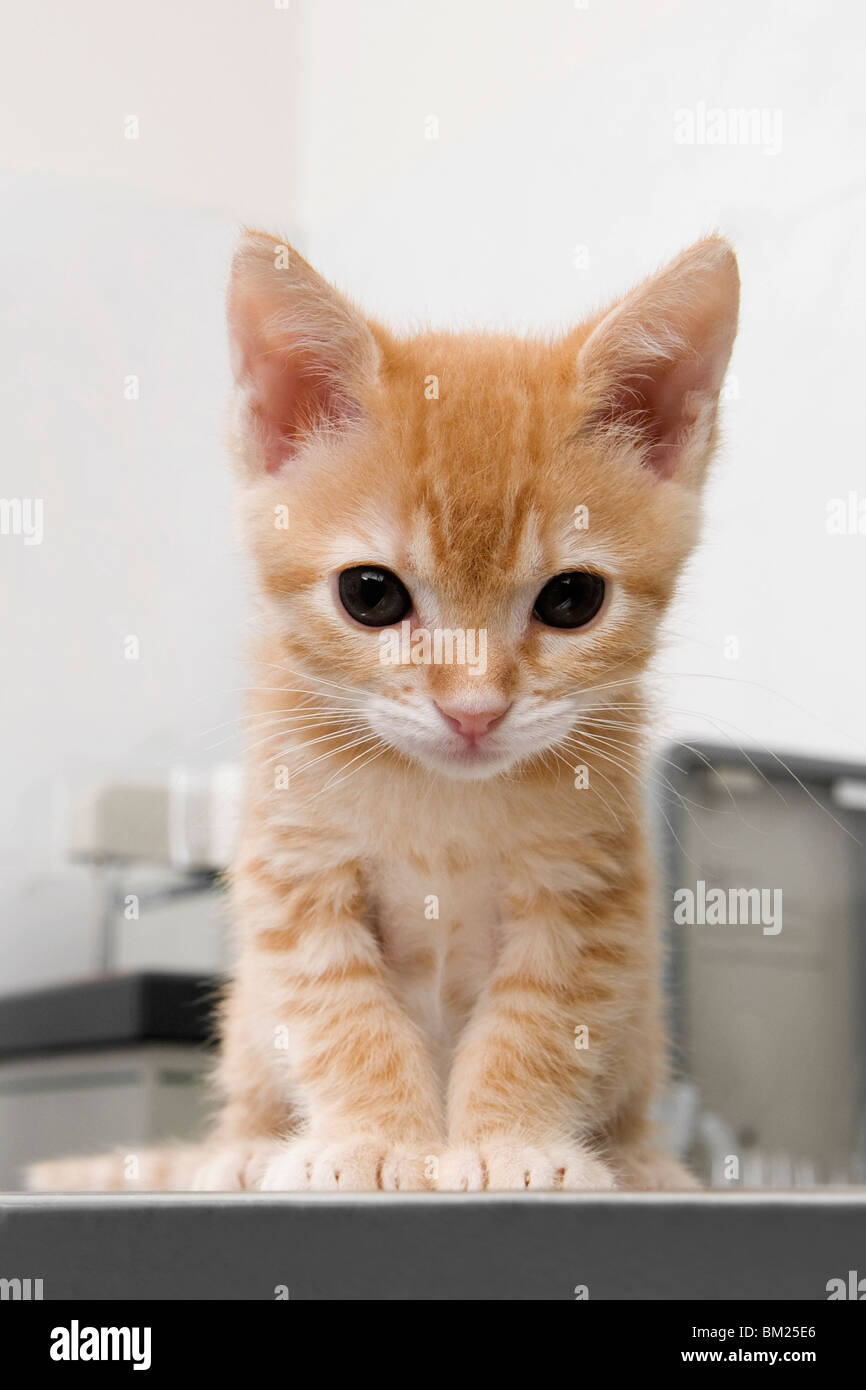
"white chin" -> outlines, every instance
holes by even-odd
[[[425,748],[407,747],[400,749],[403,754],[430,771],[457,781],[475,781],[489,779],[507,771],[520,760],[514,754],[477,752],[439,753]]]
[[[472,762],[453,760],[425,760],[425,765],[445,776],[453,780],[464,781],[486,780],[506,771],[513,766],[515,760],[501,757],[494,759],[478,759]]]

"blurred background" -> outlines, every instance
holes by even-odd
[[[671,938],[670,996],[681,1080],[668,1099],[668,1122],[720,1183],[861,1181],[864,1146],[863,889],[866,484],[860,427],[866,195],[866,25],[856,0],[730,0],[523,0],[369,0],[205,0],[6,3],[0,64],[0,193],[4,244],[0,294],[0,618],[2,622],[0,868],[0,1183],[25,1156],[196,1130],[202,1120],[208,992],[225,959],[224,906],[214,878],[232,852],[248,585],[233,520],[223,432],[228,383],[222,303],[233,237],[244,222],[280,232],[370,312],[394,323],[557,329],[570,325],[712,228],[735,241],[743,280],[742,326],[724,393],[724,442],[709,494],[704,546],[690,570],[657,667],[659,771],[651,796],[666,886],[659,907]],[[676,927],[670,894],[698,882],[785,890],[785,929]]]

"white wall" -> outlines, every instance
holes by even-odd
[[[0,988],[15,988],[88,970],[98,901],[90,874],[65,867],[61,855],[64,807],[94,776],[163,776],[174,763],[204,764],[238,750],[230,727],[208,732],[237,713],[237,688],[243,683],[244,575],[235,544],[222,434],[228,381],[222,305],[228,262],[238,221],[295,221],[297,14],[219,0],[133,6],[98,0],[73,5],[7,6],[0,69],[0,202],[3,248],[0,302],[0,496],[44,501],[44,541],[37,547],[0,535],[0,620],[2,627],[0,830]],[[166,959],[184,960],[183,942],[167,943],[164,913],[157,929],[143,916],[138,953],[126,927],[127,955],[145,958],[157,939]],[[124,382],[131,373],[140,377],[140,399],[125,399]],[[140,659],[123,658],[128,635],[140,638]],[[139,139],[124,138],[129,115],[139,118]]]
[[[712,736],[716,719],[737,740],[864,757],[862,611],[866,536],[827,536],[826,501],[866,487],[860,437],[861,322],[866,276],[859,241],[866,210],[863,21],[855,0],[826,3],[592,0],[584,11],[568,1],[292,0],[288,10],[235,0],[127,6],[94,0],[72,7],[18,4],[0,65],[3,248],[0,496],[45,498],[45,542],[37,548],[0,536],[4,755],[0,794],[0,950],[7,987],[83,970],[93,907],[87,880],[57,863],[56,807],[63,791],[96,770],[152,770],[215,757],[207,730],[232,715],[242,679],[243,573],[234,545],[220,428],[227,381],[221,314],[225,270],[236,221],[299,229],[314,261],[375,313],[400,321],[565,326],[713,226],[729,232],[740,252],[745,295],[723,454],[714,483],[706,539],[659,668],[687,673],[660,684],[674,715],[672,728]],[[674,142],[674,111],[700,104],[782,112],[782,148],[685,146]],[[141,636],[141,660],[122,659],[126,634]],[[140,375],[141,400],[124,400],[123,378]],[[139,117],[140,139],[123,139],[126,116]],[[739,638],[739,660],[724,659],[726,637]],[[588,269],[574,268],[575,247],[587,247]]]

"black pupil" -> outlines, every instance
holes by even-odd
[[[578,571],[557,575],[543,588],[536,601],[534,609],[535,616],[547,625],[558,628],[575,628],[585,625],[598,613],[604,598],[605,589],[604,580],[596,574],[586,571]]]
[[[397,576],[385,569],[372,566],[356,566],[342,572],[339,577],[339,591],[341,602],[348,613],[359,622],[367,626],[380,627],[392,625],[408,615],[412,607],[412,602],[407,590]]]

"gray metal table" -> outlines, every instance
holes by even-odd
[[[6,1196],[0,1197],[0,1279],[42,1279],[44,1299],[326,1299],[573,1300],[582,1286],[594,1300],[824,1300],[828,1281],[859,1269],[866,1276],[866,1189],[798,1192],[579,1195],[391,1196]]]

